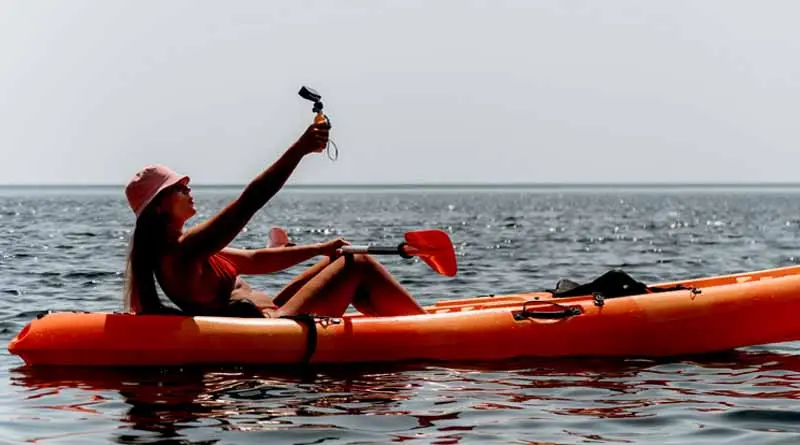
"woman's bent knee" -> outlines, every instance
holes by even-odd
[[[361,253],[357,253],[353,254],[346,254],[343,256],[345,263],[349,266],[369,266],[379,264],[373,257],[367,254]]]

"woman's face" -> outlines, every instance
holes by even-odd
[[[194,201],[191,195],[191,190],[188,185],[188,181],[184,181],[176,184],[164,190],[160,205],[162,211],[172,216],[172,218],[183,221],[187,220],[196,214],[196,209],[194,205]]]

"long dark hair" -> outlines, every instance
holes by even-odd
[[[127,312],[131,310],[131,302],[134,296],[138,296],[139,306],[136,312],[145,313],[161,312],[164,307],[160,300],[154,275],[160,259],[168,247],[169,215],[159,210],[159,205],[164,195],[163,190],[144,210],[138,218],[130,241],[125,276],[124,307]]]

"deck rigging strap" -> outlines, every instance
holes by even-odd
[[[308,365],[316,350],[318,341],[318,335],[317,322],[324,328],[332,324],[338,324],[342,321],[338,318],[326,316],[321,316],[313,314],[299,314],[297,315],[288,315],[279,317],[282,318],[293,320],[307,327],[307,338],[305,351],[302,360],[298,363],[301,365]]]

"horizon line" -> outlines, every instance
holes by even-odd
[[[767,187],[800,187],[800,181],[796,182],[543,182],[521,183],[378,183],[350,183],[284,184],[283,189],[310,189],[333,188],[337,189],[352,188],[364,189],[369,188],[436,188],[441,189],[464,188],[553,188],[576,187],[628,188],[643,187],[674,188],[682,188],[686,187],[699,188],[724,187],[728,188]],[[124,188],[125,184],[101,183],[0,183],[0,188]],[[244,188],[248,183],[193,183],[191,187],[202,188]]]

